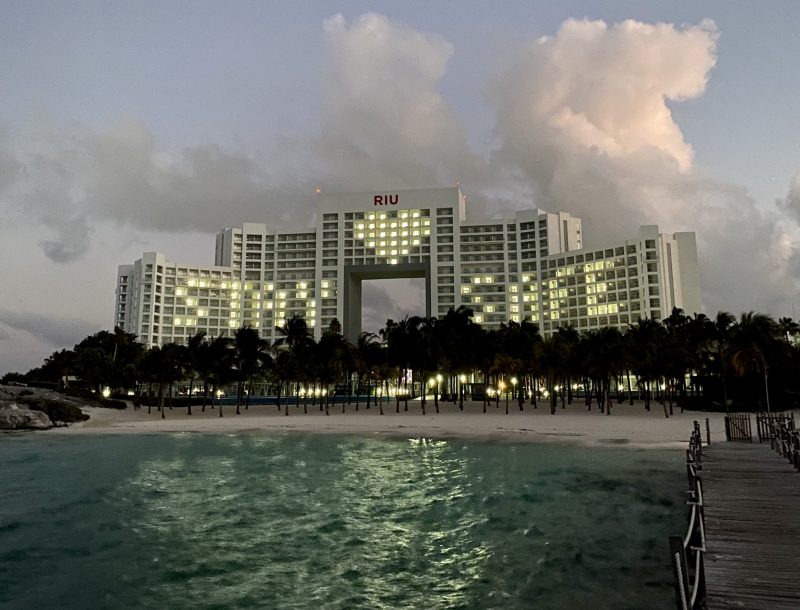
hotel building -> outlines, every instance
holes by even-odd
[[[677,306],[689,313],[701,311],[695,233],[662,234],[656,225],[642,226],[632,239],[597,248],[584,248],[581,221],[565,212],[555,213],[532,209],[516,212],[513,217],[475,222],[466,220],[464,196],[457,187],[348,194],[319,194],[315,227],[284,231],[262,223],[248,223],[218,232],[214,267],[170,262],[161,253],[147,252],[132,264],[118,267],[114,324],[150,345],[184,341],[201,329],[211,336],[230,335],[238,328],[249,324],[271,341],[277,338],[275,327],[294,314],[303,315],[317,338],[334,318],[342,322],[345,335],[353,341],[361,331],[361,282],[366,279],[413,277],[425,278],[426,314],[439,316],[463,304],[474,310],[474,321],[491,328],[511,320],[531,319],[547,335],[560,326],[571,325],[582,331],[605,326],[624,327],[640,318],[663,319]]]

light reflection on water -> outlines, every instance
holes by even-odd
[[[666,535],[680,531],[685,515],[680,503],[683,484],[679,453],[549,445],[516,445],[416,439],[401,441],[327,436],[177,436],[62,439],[23,437],[0,445],[0,458],[28,456],[11,464],[17,472],[0,494],[0,584],[14,572],[36,575],[59,572],[39,588],[0,587],[0,606],[125,607],[214,608],[533,608],[665,608],[673,606]],[[39,505],[58,508],[60,530],[53,532],[33,517]],[[34,466],[43,461],[53,466],[48,472]]]

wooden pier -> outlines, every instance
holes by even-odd
[[[704,565],[707,609],[711,610],[731,608],[757,610],[800,609],[800,475],[787,460],[783,459],[767,444],[747,444],[728,442],[714,444],[703,448],[701,473],[705,522],[705,550]]]
[[[703,445],[699,423],[695,420],[686,455],[688,481],[689,526],[685,536],[670,536],[670,551],[674,575],[677,610],[725,610],[729,609],[768,610],[800,610],[800,435],[792,413],[769,413],[756,415],[757,445],[753,434],[749,414],[728,414],[725,419],[727,442]]]

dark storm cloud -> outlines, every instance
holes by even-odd
[[[98,330],[91,324],[83,320],[55,318],[28,312],[3,309],[0,313],[0,324],[8,329],[12,329],[25,332],[37,340],[54,347],[72,346],[89,334]],[[5,330],[5,336],[9,337],[9,331]]]

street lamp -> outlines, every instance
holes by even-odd
[[[505,389],[505,400],[506,414],[508,414],[508,393],[506,389],[506,385],[504,381],[501,380],[498,384],[498,399],[501,392],[502,393]]]

